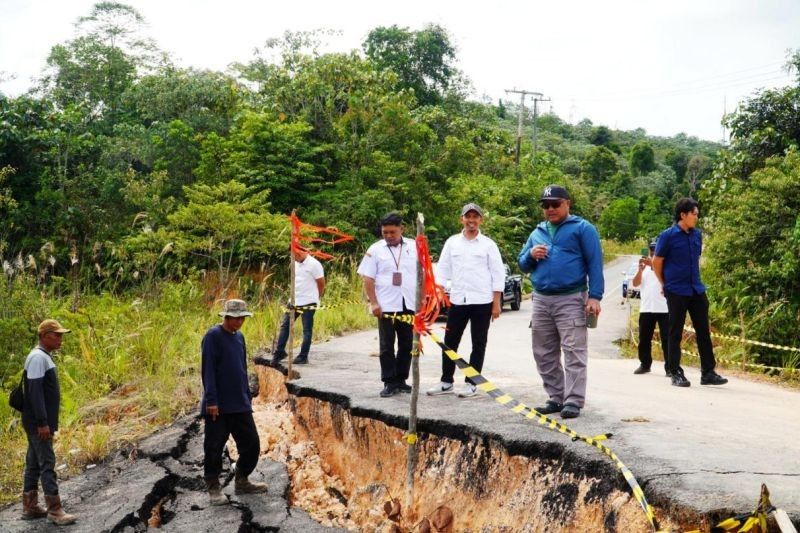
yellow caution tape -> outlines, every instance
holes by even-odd
[[[787,372],[791,373],[800,372],[800,369],[796,368],[782,367],[777,367],[754,363],[745,363],[728,359],[721,358],[717,358],[716,361],[733,366],[743,366],[747,368],[759,369],[764,371]],[[683,349],[680,349],[682,353],[691,357],[700,359],[699,353]]]
[[[755,345],[774,349],[787,351],[800,352],[800,348],[788,346],[785,346],[758,341],[745,339],[745,338],[727,335],[712,332],[709,334],[713,337],[735,341],[747,344]],[[685,325],[684,330],[692,332],[696,332],[695,328]]]
[[[344,300],[328,305],[319,305],[313,304],[294,307],[295,311],[301,314],[307,310],[311,310],[318,311],[335,309],[350,305],[364,304],[364,301],[359,299],[347,299],[349,300]],[[286,312],[290,311],[290,307],[283,307],[283,311]]]
[[[776,510],[770,501],[769,492],[765,484],[762,484],[761,493],[757,507],[753,512],[738,515],[719,522],[713,529],[717,531],[744,533],[754,530],[754,527],[758,526],[761,533],[768,531],[767,526],[767,515]]]
[[[418,440],[418,435],[414,433],[409,433],[404,436],[404,440],[410,445],[414,445]]]
[[[531,420],[536,420],[538,424],[548,429],[559,432],[568,436],[574,441],[582,441],[599,450],[611,459],[630,487],[634,497],[640,505],[654,531],[660,532],[653,508],[647,501],[643,491],[630,470],[611,449],[600,443],[610,437],[610,433],[592,437],[579,434],[564,424],[543,414],[511,397],[488,380],[454,351],[445,345],[443,341],[428,329],[427,334],[474,384],[503,406]],[[382,317],[413,324],[414,316],[406,314],[386,313]]]

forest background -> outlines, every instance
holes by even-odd
[[[585,120],[573,125],[548,112],[534,117],[526,108],[523,122],[536,128],[535,142],[527,133],[516,150],[518,106],[508,101],[475,101],[467,75],[455,68],[457,52],[445,28],[432,24],[418,31],[394,26],[374,28],[358,51],[322,53],[327,32],[291,33],[267,41],[248,63],[234,64],[225,72],[181,68],[142,33],[144,17],[128,5],[102,1],[77,22],[75,37],[53,46],[37,86],[21,97],[0,96],[0,294],[0,388],[7,391],[18,381],[25,356],[35,342],[35,324],[54,316],[72,329],[57,361],[63,394],[62,427],[56,449],[65,475],[195,408],[199,393],[199,342],[204,330],[215,322],[220,299],[235,296],[248,300],[258,312],[244,327],[251,350],[271,344],[287,293],[288,214],[295,208],[304,221],[345,231],[357,239],[333,250],[337,259],[327,263],[329,302],[361,297],[355,266],[363,250],[376,239],[377,220],[396,210],[410,220],[421,211],[433,252],[460,227],[457,215],[462,204],[474,200],[488,212],[484,229],[498,244],[510,265],[541,214],[536,199],[544,184],[563,183],[573,195],[573,211],[598,225],[607,249],[635,252],[670,224],[675,200],[687,195],[699,199],[705,242],[704,279],[709,286],[713,327],[723,333],[787,345],[795,344],[800,307],[800,53],[789,54],[786,67],[798,77],[794,86],[757,92],[724,119],[732,137],[727,146],[679,134],[669,138],[648,136],[644,130],[619,131]],[[18,493],[25,447],[19,423],[4,400],[0,405],[0,444],[8,453],[0,468],[0,502]],[[350,305],[338,313],[320,314],[315,334],[319,338],[372,325],[362,307]],[[727,356],[792,369],[798,368],[798,353],[738,346]]]

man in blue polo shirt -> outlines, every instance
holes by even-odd
[[[662,232],[658,239],[653,262],[653,269],[662,286],[667,302],[669,317],[668,368],[671,372],[672,385],[680,387],[690,387],[690,382],[686,378],[680,365],[681,355],[681,342],[687,310],[691,317],[701,361],[701,385],[722,385],[729,381],[714,371],[715,361],[710,335],[708,314],[709,304],[705,287],[700,278],[699,260],[702,250],[702,235],[696,227],[699,215],[698,204],[693,198],[682,198],[677,203],[675,209],[675,224]]]

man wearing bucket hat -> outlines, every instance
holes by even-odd
[[[490,323],[501,315],[501,298],[505,283],[505,271],[498,247],[494,241],[482,233],[479,228],[483,221],[483,211],[476,203],[467,203],[461,210],[460,221],[464,229],[446,241],[439,258],[438,273],[442,280],[451,279],[450,301],[452,305],[448,313],[444,343],[452,349],[457,350],[464,331],[469,321],[471,330],[472,349],[469,362],[478,372],[482,370]],[[454,381],[455,363],[443,353],[442,358],[442,373],[440,382],[427,391],[427,395],[440,395],[454,392]],[[477,394],[476,385],[467,377],[464,386],[458,393],[459,398],[473,397]]]
[[[46,319],[38,325],[38,344],[27,356],[24,367],[24,399],[22,415],[22,423],[27,436],[28,446],[26,457],[22,500],[23,504],[22,518],[26,520],[42,518],[46,516],[49,521],[58,525],[67,525],[76,522],[76,517],[65,512],[62,507],[55,470],[55,457],[52,438],[58,430],[58,421],[60,405],[60,391],[56,367],[51,354],[61,347],[64,333],[71,332],[54,319]],[[47,507],[46,511],[38,505],[38,486],[40,479]]]
[[[584,405],[587,381],[588,345],[587,326],[594,327],[601,309],[600,304],[604,291],[603,262],[601,243],[596,228],[583,218],[570,214],[571,200],[566,188],[558,185],[548,185],[542,192],[540,202],[545,220],[534,229],[519,255],[518,262],[522,272],[529,272],[533,286],[532,349],[537,368],[549,398],[545,404],[535,409],[544,414],[560,412],[563,418],[577,418]],[[564,366],[561,361],[562,350],[564,355]]]
[[[247,316],[252,316],[243,300],[233,299],[226,301],[222,312],[223,322],[208,329],[201,342],[203,394],[200,409],[205,421],[204,450],[204,475],[211,505],[227,504],[227,498],[222,494],[219,479],[222,469],[222,454],[229,437],[233,436],[239,455],[236,465],[234,487],[237,494],[261,493],[267,491],[267,484],[249,481],[248,476],[255,470],[260,450],[260,441],[252,414],[252,407],[247,375],[247,356],[245,340],[240,330]]]

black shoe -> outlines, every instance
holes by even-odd
[[[548,400],[544,406],[537,407],[533,408],[538,412],[542,414],[553,414],[551,413],[561,412],[564,406],[556,401]]]
[[[673,386],[684,387],[690,387],[691,383],[689,381],[684,375],[682,371],[677,371],[672,374],[671,378],[671,382]]]
[[[299,356],[292,362],[295,364],[304,365],[309,363],[308,358],[306,357]]]
[[[648,373],[651,371],[650,367],[645,367],[644,365],[640,365],[633,373],[637,375]]]
[[[277,366],[281,361],[287,357],[287,353],[274,353],[272,359],[272,366]]]
[[[728,379],[725,378],[713,371],[706,373],[701,376],[701,385],[722,385],[727,383]]]
[[[568,404],[564,404],[563,408],[561,411],[561,417],[565,419],[577,418],[580,414],[580,409],[577,405],[566,403]]]
[[[402,383],[395,384],[395,385],[399,392],[407,393],[411,393],[412,391],[412,386],[411,386],[404,382],[400,382]]]
[[[395,384],[390,383],[386,383],[383,389],[380,393],[380,397],[390,397],[398,393],[399,391]]]

